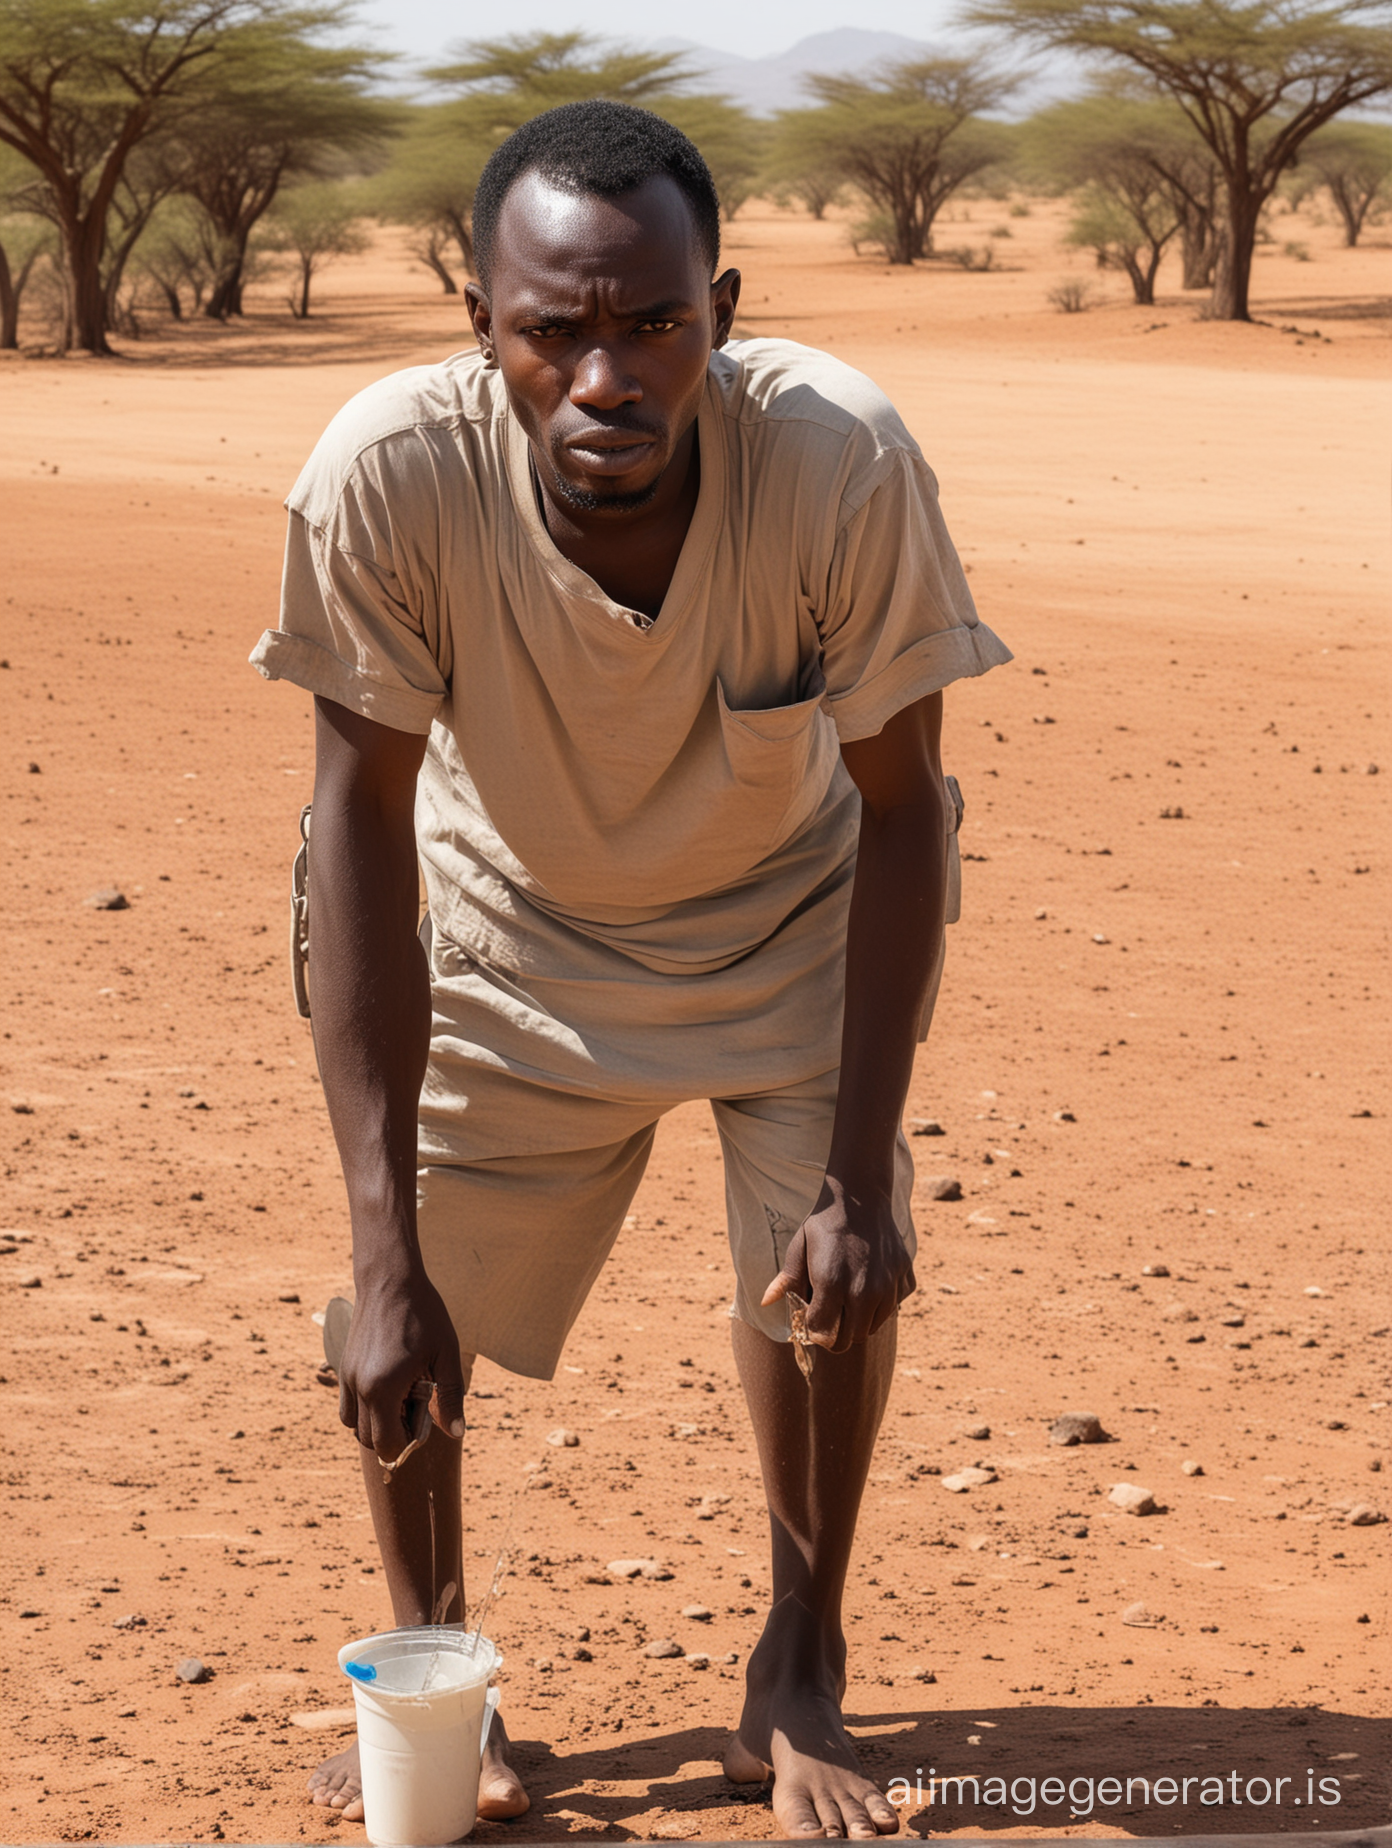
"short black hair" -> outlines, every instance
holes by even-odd
[[[676,182],[690,206],[698,244],[714,275],[720,251],[720,209],[717,191],[706,162],[691,140],[660,116],[628,104],[592,98],[555,107],[521,125],[490,155],[476,189],[472,218],[474,257],[481,284],[487,289],[502,205],[513,183],[526,172],[536,171],[548,184],[573,193],[612,198],[633,190],[662,174]]]

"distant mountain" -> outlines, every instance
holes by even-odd
[[[942,48],[895,32],[846,27],[807,36],[785,52],[752,59],[672,36],[652,42],[655,50],[683,52],[700,73],[699,88],[721,92],[761,115],[809,102],[800,80],[812,72],[856,73],[883,59],[941,54]]]

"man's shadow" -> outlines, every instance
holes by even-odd
[[[965,1830],[975,1835],[1081,1833],[1083,1825],[1130,1838],[1335,1833],[1378,1828],[1392,1818],[1392,1720],[1313,1707],[1248,1708],[1146,1706],[1128,1708],[1033,1706],[927,1713],[848,1713],[867,1770],[897,1801],[910,1837]],[[708,1835],[712,1812],[729,1817],[729,1840],[745,1839],[742,1814],[768,1806],[767,1790],[729,1784],[718,1767],[729,1734],[724,1728],[698,1727],[559,1751],[527,1739],[515,1744],[515,1762],[534,1800],[531,1814],[514,1825],[479,1825],[478,1839],[546,1840],[593,1829],[617,1840],[637,1834],[630,1821],[659,1807],[675,1816],[704,1811],[700,1832]],[[711,1760],[709,1773],[681,1779],[676,1767]],[[646,1786],[628,1795],[584,1788],[616,1783]],[[765,1837],[769,1826],[761,1816],[753,1833]]]

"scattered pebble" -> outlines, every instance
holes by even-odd
[[[565,1428],[558,1427],[547,1434],[546,1441],[550,1446],[557,1447],[574,1448],[579,1446],[580,1440],[578,1434]]]
[[[968,1466],[962,1470],[940,1479],[942,1487],[952,1493],[963,1493],[973,1488],[989,1485],[997,1480],[996,1472],[988,1467]]]
[[[983,1423],[976,1423],[963,1428],[963,1437],[974,1440],[986,1440],[990,1438],[991,1432],[990,1425]]]
[[[1142,1276],[1152,1278],[1168,1278],[1171,1274],[1167,1265],[1157,1262],[1144,1265],[1141,1272]]]
[[[1166,1307],[1163,1313],[1165,1321],[1191,1323],[1199,1320],[1197,1313],[1182,1302],[1173,1302]]]
[[[113,1627],[119,1630],[129,1630],[147,1626],[148,1620],[143,1614],[131,1613],[113,1621]]]
[[[88,897],[85,902],[88,907],[102,911],[120,911],[130,908],[129,901],[119,889],[114,887],[99,890]]]
[[[1325,1296],[1326,1292],[1318,1285],[1310,1285],[1305,1288],[1304,1293],[1307,1297],[1318,1298]]]
[[[968,1543],[970,1549],[977,1552],[989,1550],[993,1545],[992,1537],[986,1535],[978,1535],[971,1538]]]
[[[912,1135],[918,1137],[938,1137],[947,1134],[944,1127],[939,1120],[910,1118]]]
[[[685,1653],[681,1645],[671,1638],[660,1638],[645,1646],[644,1654],[651,1659],[672,1659],[681,1658]]]
[[[1070,1110],[1064,1109],[1053,1113],[1053,1120],[1060,1123],[1075,1123],[1077,1120],[1075,1113]]]
[[[694,1652],[686,1655],[685,1659],[690,1667],[698,1669],[705,1669],[710,1665],[711,1657],[707,1652]]]
[[[1082,1444],[1093,1444],[1111,1441],[1095,1413],[1069,1412],[1058,1417],[1050,1428],[1049,1437],[1050,1444],[1066,1447]]]
[[[176,1671],[177,1678],[189,1685],[205,1683],[211,1678],[212,1672],[199,1658],[191,1657],[185,1659],[178,1664]]]
[[[1043,907],[1037,907],[1034,913],[1034,917],[1036,921],[1043,921],[1047,919],[1048,915],[1047,909]]]
[[[1367,1504],[1356,1504],[1347,1515],[1348,1524],[1358,1526],[1371,1526],[1385,1523],[1388,1517],[1379,1510]]]
[[[1203,1465],[1196,1460],[1188,1459],[1181,1464],[1182,1471],[1186,1476],[1193,1477],[1203,1476],[1205,1472]]]
[[[682,1608],[681,1614],[683,1618],[691,1621],[704,1623],[712,1621],[713,1613],[709,1608],[699,1604],[693,1604]]]
[[[277,1301],[283,1304],[299,1304],[301,1299],[297,1292],[290,1291],[279,1294]]]
[[[1092,934],[1092,940],[1095,944],[1102,945],[1108,944],[1110,940],[1104,933],[1097,932]]]
[[[1142,1516],[1158,1513],[1158,1506],[1150,1491],[1137,1485],[1117,1484],[1110,1491],[1108,1499],[1112,1505],[1131,1515]]]
[[[908,1671],[908,1679],[917,1681],[926,1684],[935,1684],[937,1680],[936,1673],[929,1668],[921,1666],[915,1666]]]
[[[1121,1620],[1124,1624],[1135,1627],[1155,1627],[1163,1621],[1163,1614],[1152,1614],[1143,1602],[1136,1602],[1123,1611]]]
[[[643,1578],[653,1580],[670,1580],[673,1576],[670,1569],[655,1558],[618,1559],[609,1563],[607,1570],[611,1576],[619,1578]]]
[[[356,1720],[355,1708],[342,1707],[302,1711],[289,1716],[292,1724],[309,1731],[327,1731],[347,1729],[355,1726]]]
[[[955,1178],[944,1176],[926,1176],[923,1185],[925,1193],[930,1200],[942,1202],[960,1201],[963,1196],[960,1182]]]

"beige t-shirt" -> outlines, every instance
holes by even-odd
[[[766,940],[854,851],[858,799],[839,759],[839,742],[873,736],[896,711],[952,681],[1009,660],[1009,651],[979,619],[941,516],[934,477],[892,406],[867,378],[827,355],[785,340],[736,341],[713,356],[698,423],[701,490],[661,614],[652,620],[619,606],[552,545],[537,505],[524,434],[510,413],[501,376],[470,353],[387,377],[355,397],[332,421],[291,493],[281,624],[255,647],[252,664],[395,729],[430,734],[417,803],[417,832],[436,927],[499,966],[558,973],[575,931],[662,973],[723,969]]]

